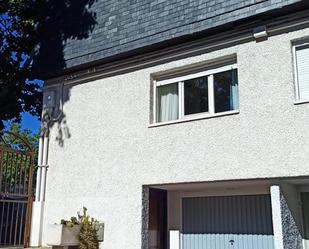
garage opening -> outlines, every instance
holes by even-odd
[[[270,249],[274,249],[273,230],[270,195],[265,194],[261,195],[224,196],[212,197],[198,197],[182,198],[182,222],[181,245],[181,249]]]

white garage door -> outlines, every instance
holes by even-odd
[[[182,198],[182,249],[274,249],[272,220],[270,195],[251,195],[249,196],[207,197],[187,198]]]

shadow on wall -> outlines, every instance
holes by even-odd
[[[66,0],[64,1],[54,0],[44,1],[40,7],[38,30],[39,37],[37,38],[38,42],[34,57],[33,66],[33,72],[36,77],[44,78],[54,72],[59,72],[67,66],[64,58],[64,48],[68,40],[79,40],[89,38],[96,24],[96,14],[90,9],[96,0]],[[43,107],[50,109],[51,118],[50,127],[57,126],[58,134],[56,138],[58,142],[59,146],[63,147],[65,138],[69,138],[71,135],[67,123],[65,114],[63,111],[63,104],[70,99],[70,87],[62,85],[64,82],[57,82],[58,86],[53,87],[44,91],[53,98],[48,100],[48,96],[44,96],[43,103]]]
[[[57,95],[58,97],[58,104],[57,106],[58,110],[59,120],[52,124],[57,125],[57,134],[56,139],[60,147],[63,147],[65,138],[66,139],[70,139],[71,135],[67,122],[66,116],[63,110],[63,104],[69,100],[70,98],[71,91],[71,87],[67,86],[61,85]]]
[[[64,48],[68,40],[79,40],[88,38],[92,32],[96,24],[96,14],[90,10],[91,7],[96,0],[66,0],[64,1],[54,0],[44,1],[40,8],[40,13],[38,31],[39,37],[37,38],[38,42],[34,63],[35,73],[38,75],[48,75],[52,72],[58,71],[65,68],[64,52]]]
[[[69,139],[71,136],[70,130],[67,124],[67,120],[66,115],[63,108],[65,103],[70,100],[71,88],[73,86],[64,85],[62,82],[61,84],[45,89],[44,93],[43,102],[43,124],[47,130],[47,122],[50,130],[55,127],[57,131],[56,140],[60,147],[63,147],[65,139]],[[44,116],[47,112],[48,116]]]

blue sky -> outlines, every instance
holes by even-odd
[[[25,113],[21,113],[22,118],[21,123],[22,130],[23,129],[29,129],[34,134],[38,132],[40,127],[40,122],[37,117],[31,115],[31,114],[24,112]],[[8,127],[8,122],[4,122],[4,125],[6,126],[6,130]]]
[[[38,118],[33,116],[28,113],[22,113],[22,118],[21,125],[23,129],[28,129],[32,131],[33,133],[37,133],[39,129],[40,125]]]

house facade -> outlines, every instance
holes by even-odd
[[[38,173],[37,194],[33,212],[31,246],[46,245],[46,226],[74,215],[85,205],[91,214],[105,224],[103,248],[154,249],[309,249],[309,133],[307,128],[309,120],[309,8],[306,0],[204,1],[106,1],[107,14],[103,10],[103,1],[98,1],[92,6],[97,12],[97,25],[89,39],[68,41],[64,50],[66,68],[49,76],[44,88],[43,118],[47,114],[49,121],[41,141],[41,162]],[[132,18],[123,19],[126,14]]]

